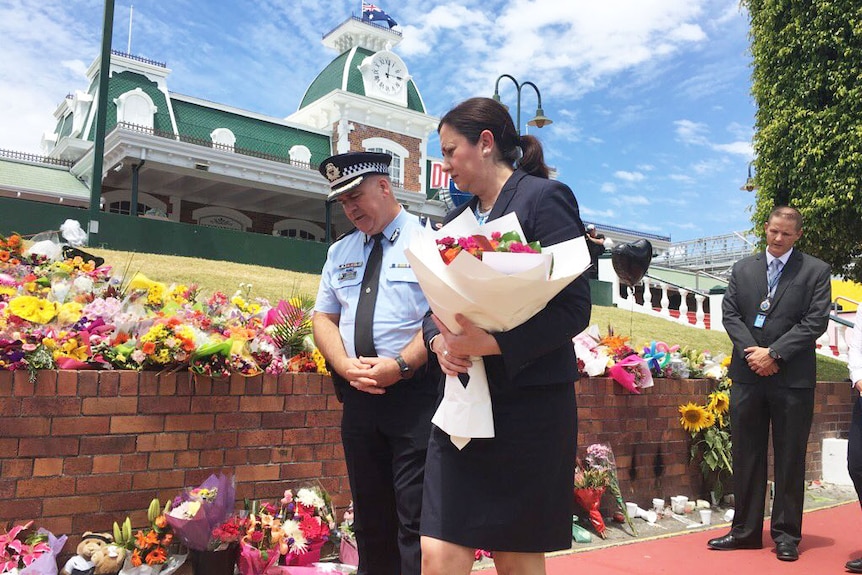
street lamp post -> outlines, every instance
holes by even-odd
[[[514,83],[517,91],[517,101],[516,114],[517,122],[516,127],[518,135],[520,136],[521,130],[520,117],[521,119],[521,91],[524,86],[531,86],[537,94],[538,104],[535,117],[528,121],[527,124],[541,128],[552,123],[551,119],[545,116],[543,111],[540,91],[534,83],[528,81],[520,83],[512,76],[508,74],[502,74],[496,80],[493,98],[496,101],[502,103],[499,93],[499,83],[502,78],[508,78]]]
[[[752,174],[752,166],[754,162],[753,160],[748,163],[748,173],[747,178],[744,184],[740,188],[740,190],[750,192],[754,191],[757,187],[756,182]]]

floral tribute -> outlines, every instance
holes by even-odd
[[[541,253],[541,247],[539,242],[524,243],[519,233],[514,231],[503,233],[494,231],[489,238],[481,233],[456,239],[450,236],[443,237],[436,240],[441,256],[446,264],[450,264],[461,251],[465,251],[478,259],[482,259],[482,253],[487,252],[522,253]]]
[[[167,284],[134,272],[128,280],[125,272],[116,275],[112,267],[80,250],[66,251],[74,257],[63,257],[63,249],[51,250],[57,257],[29,253],[21,235],[0,236],[0,370],[29,370],[32,377],[42,369],[77,369],[174,370],[186,369],[211,377],[227,377],[234,373],[250,376],[266,373],[276,375],[289,371],[327,373],[324,360],[311,339],[312,299],[299,295],[272,304],[265,299],[251,297],[252,285],[243,283],[231,297],[219,291],[205,297],[196,285]]]
[[[176,535],[190,550],[203,551],[210,549],[213,531],[231,515],[235,499],[235,484],[233,478],[222,474],[212,474],[200,486],[185,491],[173,500],[172,507],[167,516],[167,521]]]
[[[166,515],[170,508],[170,501],[163,510],[159,499],[153,499],[150,503],[147,514],[149,523],[148,527],[133,532],[130,519],[126,518],[121,526],[114,521],[113,529],[114,543],[128,550],[121,575],[143,575],[155,572],[168,575],[180,567],[185,562],[185,555],[179,555],[171,554],[170,549],[174,541],[174,535],[167,519]]]
[[[628,337],[616,335],[610,326],[606,336],[600,336],[597,326],[593,325],[573,339],[580,371],[590,377],[609,376],[630,392],[639,394],[641,389],[653,386],[653,375],[649,367],[648,361],[630,346]]]
[[[295,538],[294,547],[284,558],[284,565],[308,565],[320,559],[320,552],[324,543],[329,540],[330,535],[335,526],[334,514],[328,494],[320,487],[300,488],[294,497],[292,490],[286,490],[280,502],[282,506],[279,515],[284,521],[292,521],[298,523],[302,538]],[[301,544],[297,544],[298,540],[303,540]]]
[[[705,480],[716,502],[721,499],[725,492],[726,484],[732,475],[733,467],[732,462],[729,408],[732,382],[727,376],[727,367],[730,361],[729,357],[718,358],[714,360],[710,357],[704,361],[704,375],[713,381],[715,386],[707,396],[705,403],[690,402],[679,406],[680,424],[691,436],[690,458],[692,462],[698,462]]]
[[[587,512],[590,523],[600,537],[606,538],[606,526],[600,510],[601,499],[610,483],[610,475],[608,470],[603,467],[594,467],[590,465],[586,465],[578,458],[574,480],[574,497],[577,504]]]
[[[56,556],[61,552],[66,540],[66,535],[58,539],[45,529],[33,530],[31,521],[21,525],[15,525],[5,529],[0,528],[0,573],[28,573],[45,574],[57,572]]]
[[[585,460],[588,468],[604,472],[607,479],[607,487],[610,491],[623,517],[635,536],[637,536],[637,531],[631,518],[628,513],[625,503],[622,496],[617,474],[614,454],[612,448],[606,444],[592,444],[587,447]]]

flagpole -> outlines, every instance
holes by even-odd
[[[133,5],[131,5],[130,8],[129,26],[128,39],[127,50],[127,54],[131,55],[132,30],[133,9]]]

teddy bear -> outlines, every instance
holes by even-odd
[[[77,546],[75,555],[68,560],[60,572],[60,575],[94,575],[96,566],[93,557],[98,554],[100,556],[104,554],[104,549],[113,543],[113,538],[111,534],[107,533],[96,533],[87,531],[83,535],[81,540]]]
[[[122,568],[126,555],[126,549],[113,543],[101,547],[94,552],[91,559],[95,566],[94,575],[117,575]]]

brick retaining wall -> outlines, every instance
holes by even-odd
[[[238,498],[277,500],[289,486],[294,488],[319,479],[342,511],[350,497],[339,431],[341,406],[334,397],[330,378],[306,373],[215,380],[183,372],[171,374],[124,371],[44,371],[30,384],[27,372],[0,372],[0,522],[31,520],[57,534],[69,534],[73,550],[78,536],[86,530],[101,531],[130,515],[134,526],[145,525],[147,504],[155,496],[164,501],[219,470],[236,475]],[[698,468],[688,463],[689,437],[680,427],[677,406],[691,400],[702,401],[712,384],[702,380],[659,380],[641,395],[632,395],[608,378],[593,378],[578,383],[580,453],[588,443],[607,442],[614,448],[624,497],[647,507],[652,497],[678,494],[705,495]],[[820,478],[822,438],[846,436],[853,400],[847,383],[822,383],[818,385],[814,424],[809,445],[807,479]]]

